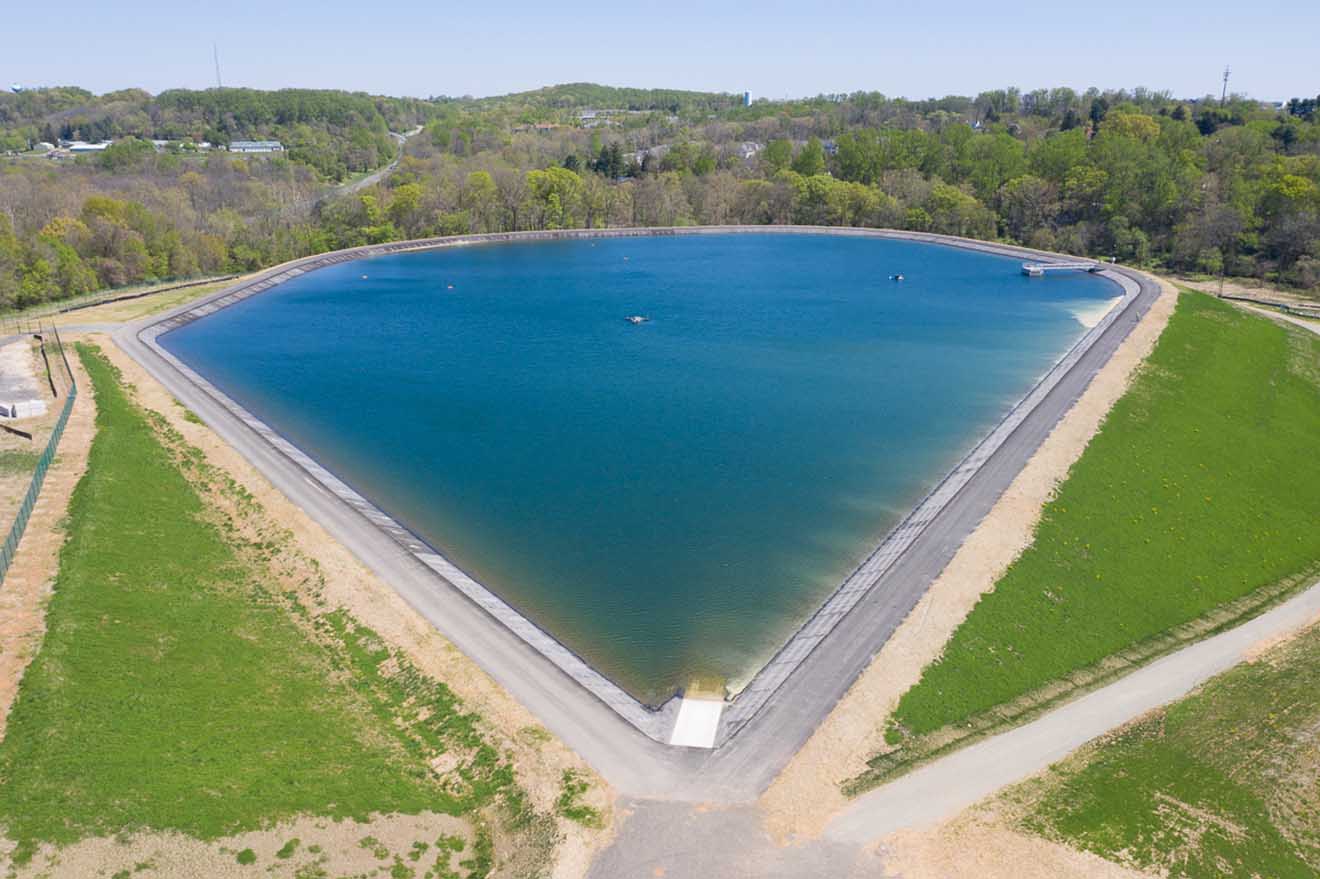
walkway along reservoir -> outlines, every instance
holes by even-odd
[[[1107,275],[1126,284],[1124,300],[1067,352],[1050,373],[1026,397],[849,578],[735,699],[726,704],[711,743],[726,741],[783,691],[806,657],[830,654],[839,622],[856,615],[862,605],[884,603],[887,616],[901,616],[927,586],[920,576],[903,575],[901,584],[891,583],[894,568],[915,555],[912,550],[935,531],[943,532],[951,503],[968,506],[968,486],[977,498],[997,496],[1000,487],[976,485],[989,464],[995,464],[994,482],[1017,471],[1008,465],[1001,474],[997,469],[1008,457],[999,450],[1028,431],[1038,431],[1031,418],[1047,400],[1061,412],[1090,377],[1078,376],[1079,368],[1094,370],[1087,356],[1098,339],[1117,340],[1123,334],[1113,327],[1122,318],[1127,320],[1138,291],[1137,285],[1115,273]],[[186,376],[232,417],[237,416],[270,447],[331,491],[342,506],[344,502],[382,528],[399,547],[504,623],[524,644],[532,646],[547,659],[653,739],[669,742],[680,707],[673,701],[651,711],[588,666],[580,658],[519,615],[425,543],[400,526],[303,453],[230,400],[157,345],[151,344],[160,334],[304,272],[319,263],[332,264],[356,256],[402,249],[470,243],[472,239],[443,239],[437,242],[422,242],[371,249],[353,254],[333,254],[304,261],[144,328],[141,337],[150,344],[131,351],[159,375],[163,365],[177,376]],[[822,711],[828,708],[893,629],[873,626],[860,648],[849,635],[846,661],[836,664],[830,687],[817,688]],[[871,237],[939,241],[927,236],[862,231],[805,229],[793,231],[847,238]],[[481,655],[481,648],[464,643],[465,632],[455,637],[445,624],[436,625],[490,669],[493,664]],[[939,550],[951,553],[964,534],[940,533]],[[607,237],[634,237],[639,230],[622,230],[603,233]],[[784,229],[758,227],[748,231],[783,236]],[[680,230],[686,234],[725,233],[738,230]],[[1038,255],[1007,248],[1003,253],[1019,258]],[[520,693],[518,684],[506,684],[526,701],[536,701],[532,695]],[[997,252],[987,245],[958,242],[961,246]],[[582,233],[559,233],[553,236],[507,236],[512,237],[580,237]],[[1071,377],[1074,387],[1059,389],[1063,379]],[[371,273],[372,263],[359,263],[362,273]],[[1005,272],[1012,275],[1017,266],[1007,261]],[[203,416],[214,422],[213,411],[204,408]],[[930,566],[938,563],[938,552],[927,561]],[[1059,413],[1055,412],[1044,426],[1047,430]],[[911,265],[892,267],[904,269],[912,277]],[[178,381],[166,381],[178,393]],[[525,656],[517,661],[524,664],[535,660]],[[736,741],[744,740],[751,732],[744,732]],[[1055,402],[1060,393],[1070,398]],[[1016,276],[1021,283],[1037,283]],[[659,321],[643,330],[661,326]],[[495,669],[496,678],[507,679]]]

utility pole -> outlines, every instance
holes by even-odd
[[[1230,75],[1230,68],[1226,65],[1223,75],[1223,84],[1221,94],[1221,106],[1223,106],[1226,102],[1227,89]]]
[[[220,64],[218,56],[218,45],[213,42],[213,52],[216,80],[216,85],[217,89],[223,88],[221,79]]]

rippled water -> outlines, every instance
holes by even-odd
[[[1118,288],[1082,272],[1027,279],[1014,259],[934,245],[839,236],[728,235],[482,245],[376,258],[320,269],[162,337],[162,344],[635,695],[656,702],[697,676],[744,681],[892,526],[1079,337]]]

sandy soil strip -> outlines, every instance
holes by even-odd
[[[333,876],[384,877],[393,875],[422,876],[437,865],[464,875],[459,862],[471,856],[471,833],[465,820],[432,812],[414,816],[377,816],[366,822],[303,818],[279,824],[272,828],[204,842],[178,833],[149,833],[85,840],[60,848],[44,845],[26,865],[7,874],[15,879],[82,879],[131,875],[152,879],[179,877],[214,879],[252,879],[259,876],[304,879]],[[458,852],[436,845],[442,836],[464,840],[464,849]],[[244,862],[239,862],[239,854],[248,850]]]
[[[292,531],[295,547],[318,563],[325,578],[322,597],[330,607],[343,607],[408,656],[418,669],[450,686],[465,703],[484,718],[497,746],[511,755],[517,775],[538,810],[553,813],[564,770],[574,769],[593,785],[583,801],[601,810],[608,822],[607,830],[591,830],[569,821],[559,821],[563,838],[558,846],[554,877],[564,879],[584,875],[596,851],[609,842],[613,832],[610,819],[614,794],[581,758],[541,727],[536,718],[474,663],[440,635],[387,584],[366,567],[307,514],[272,486],[251,464],[208,427],[185,418],[186,411],[146,371],[105,336],[91,337],[136,389],[139,403],[164,415],[189,443],[201,449],[210,463],[228,473],[263,505],[267,516]]]
[[[884,859],[886,876],[908,879],[1151,879],[1161,874],[1140,872],[1115,864],[1100,857],[1012,829],[1003,817],[987,809],[972,809],[931,829],[902,831],[885,838],[879,847]]]
[[[1080,455],[1161,334],[1173,310],[1178,291],[1161,280],[1163,293],[1063,418],[862,675],[762,797],[768,830],[780,840],[819,835],[832,814],[848,804],[838,786],[864,769],[866,757],[883,749],[883,725],[902,694],[919,679],[922,669],[934,659],[983,593],[990,590],[1013,560],[1030,544],[1041,510]]]
[[[72,357],[71,362],[79,389],[79,395],[71,412],[53,464],[49,471],[12,564],[0,588],[0,739],[4,734],[8,717],[21,677],[45,633],[44,611],[58,568],[58,555],[66,537],[61,526],[74,488],[84,472],[88,454],[95,431],[95,405],[90,382]],[[13,519],[10,515],[0,525],[0,540]],[[46,433],[36,451],[44,449]],[[21,487],[26,491],[27,478]]]
[[[1294,290],[1271,283],[1242,278],[1229,278],[1224,281],[1223,292],[1230,295],[1235,295],[1259,297],[1311,308],[1320,306],[1320,302],[1313,296],[1304,295]],[[1219,279],[1201,279],[1184,276],[1174,276],[1177,282],[1212,296],[1218,294],[1220,287]]]

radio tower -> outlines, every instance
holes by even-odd
[[[1225,105],[1228,84],[1230,75],[1230,68],[1226,65],[1223,75],[1223,85],[1221,93],[1221,106]]]
[[[215,67],[216,83],[217,90],[223,88],[221,79],[220,66],[218,55],[218,48],[217,44],[213,43],[213,54]]]

